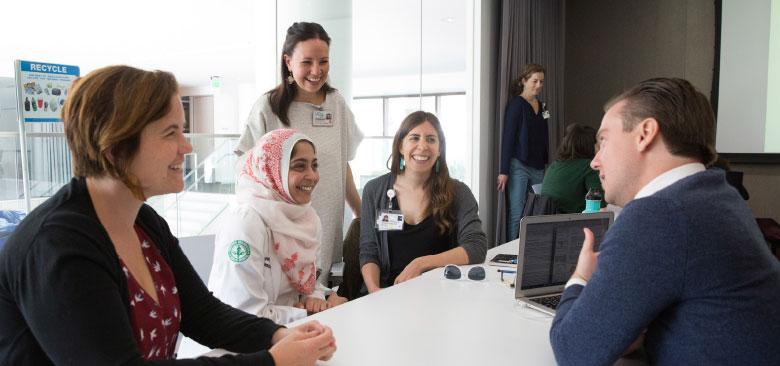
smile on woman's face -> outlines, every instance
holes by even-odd
[[[413,171],[420,172],[431,171],[440,155],[439,135],[433,125],[429,122],[425,121],[411,130],[403,139],[401,146],[400,152],[405,161],[406,169]]]
[[[130,165],[129,172],[138,179],[144,196],[148,198],[157,195],[182,192],[184,186],[182,165],[184,160],[184,155],[192,152],[192,147],[186,139],[183,128],[184,124],[184,114],[179,94],[171,97],[169,112],[160,119],[149,124],[142,130],[138,150]]]
[[[297,142],[292,151],[288,175],[288,190],[293,200],[299,204],[305,204],[310,202],[313,191],[319,180],[318,163],[313,145],[306,140]]]
[[[291,55],[284,54],[285,63],[288,69],[291,73],[300,92],[310,94],[314,94],[318,93],[327,80],[329,69],[329,47],[327,43],[320,39],[309,39],[309,40],[298,42]]]

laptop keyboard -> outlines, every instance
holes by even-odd
[[[548,296],[543,297],[529,298],[529,300],[545,306],[552,309],[556,309],[559,303],[561,298],[561,294],[556,295]]]

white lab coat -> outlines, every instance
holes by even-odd
[[[290,285],[277,258],[272,251],[270,242],[271,234],[260,215],[248,205],[239,203],[233,205],[225,218],[223,226],[216,238],[212,269],[208,283],[209,289],[222,301],[232,306],[258,316],[268,318],[279,324],[286,324],[307,316],[306,310],[292,307],[306,298]],[[238,262],[231,260],[228,254],[231,244],[238,240],[248,243],[250,250],[248,259]],[[330,290],[318,283],[310,296],[323,299]]]

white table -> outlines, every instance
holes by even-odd
[[[531,365],[555,365],[554,358],[548,336],[552,318],[534,310],[517,305],[514,296],[514,289],[500,282],[497,267],[484,265],[488,277],[483,281],[443,279],[443,269],[432,270],[417,278],[303,319],[290,326],[314,319],[333,328],[338,349],[331,360],[318,364],[339,366],[358,365],[505,365],[521,363]],[[516,240],[487,251],[487,260],[499,253],[517,254],[518,244]],[[464,277],[470,266],[461,266]]]

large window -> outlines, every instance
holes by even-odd
[[[473,68],[474,0],[311,0],[265,1],[240,0],[219,7],[210,2],[160,2],[144,0],[123,10],[131,15],[144,15],[148,27],[137,28],[130,24],[139,16],[113,17],[100,7],[90,7],[82,0],[77,0],[66,12],[40,14],[40,22],[53,24],[60,18],[76,19],[70,32],[82,36],[65,46],[55,43],[43,48],[0,41],[0,60],[9,66],[20,54],[31,60],[79,65],[83,75],[99,67],[115,64],[125,64],[146,69],[159,69],[173,72],[180,84],[187,108],[187,123],[194,151],[187,159],[187,192],[151,203],[162,213],[183,210],[187,212],[170,221],[180,235],[190,234],[184,226],[196,228],[216,227],[211,221],[185,222],[205,211],[202,205],[192,208],[191,201],[204,201],[207,194],[232,192],[233,175],[232,150],[256,99],[280,82],[279,68],[280,54],[287,28],[295,21],[319,22],[331,36],[329,81],[347,100],[365,137],[352,164],[355,181],[359,189],[369,180],[388,171],[387,164],[393,136],[404,117],[415,110],[434,112],[442,122],[448,147],[447,156],[451,174],[477,190],[472,155],[474,145],[473,96],[474,75]],[[28,180],[33,207],[66,183],[71,174],[69,157],[61,127],[44,130],[42,125],[29,129],[26,144]],[[16,118],[16,107],[11,68],[0,75],[9,87],[0,89],[0,209],[26,208],[22,177],[21,147]],[[112,33],[93,33],[94,24],[81,20],[88,19],[111,19]],[[31,39],[44,39],[47,28],[29,29]],[[177,42],[154,36],[160,34],[187,34]],[[25,28],[13,18],[1,26],[11,29]],[[227,200],[216,196],[215,215],[219,213]],[[173,19],[165,15],[186,9],[186,16]],[[150,4],[160,9],[152,14],[145,10]],[[100,43],[102,52],[87,52]]]
[[[379,0],[353,1],[352,14],[352,63],[351,78],[352,108],[361,129],[366,136],[352,165],[354,176],[359,189],[369,180],[387,172],[392,140],[400,124],[409,113],[422,110],[436,114],[442,123],[448,148],[446,152],[451,175],[471,186],[472,169],[471,165],[472,141],[471,95],[472,73],[469,68],[469,62],[472,58],[472,0],[403,0],[391,2]]]
[[[393,137],[403,119],[412,112],[419,110],[429,111],[437,115],[442,123],[448,148],[447,155],[451,175],[456,179],[465,180],[467,156],[463,153],[465,149],[457,148],[463,146],[469,138],[467,133],[465,92],[414,96],[355,97],[351,105],[359,126],[366,138],[360,146],[356,158],[351,163],[357,186],[361,187],[369,180],[387,172]]]

